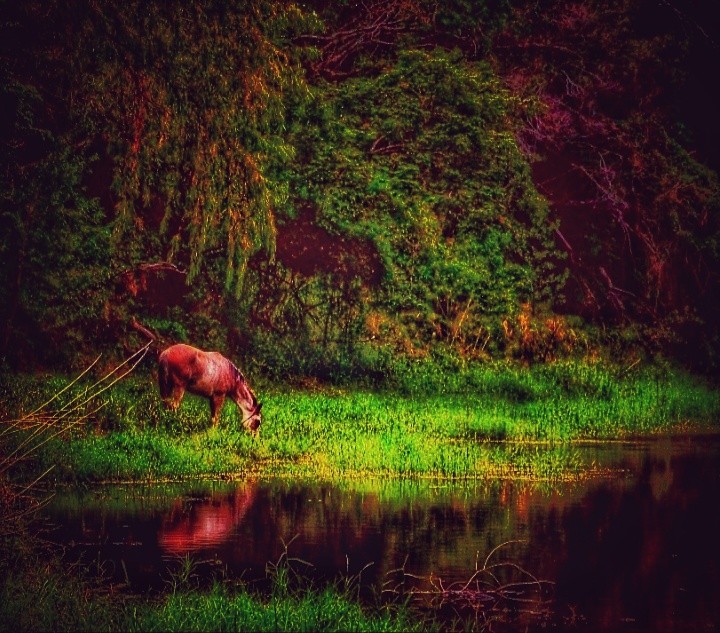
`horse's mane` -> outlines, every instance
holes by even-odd
[[[233,362],[228,360],[234,372],[236,378],[239,378],[238,377],[244,381],[246,381],[244,376],[240,370],[238,368]]]
[[[228,360],[235,374],[235,378],[238,378],[242,380],[244,384],[244,386],[250,394],[254,405],[257,405],[258,400],[256,395],[248,383],[244,375],[233,362]]]

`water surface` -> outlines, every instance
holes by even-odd
[[[611,443],[579,448],[585,461],[612,468],[611,474],[580,483],[541,485],[509,481],[487,483],[372,480],[330,483],[271,480],[160,485],[105,486],[85,491],[60,491],[45,512],[55,529],[51,535],[66,546],[69,556],[101,564],[112,580],[140,592],[167,590],[186,556],[195,562],[193,581],[199,583],[210,573],[262,583],[270,563],[278,562],[286,551],[300,573],[320,580],[361,573],[362,583],[376,587],[461,588],[485,562],[497,564],[493,581],[483,574],[476,577],[488,588],[532,577],[549,582],[523,594],[541,600],[526,607],[536,622],[588,630],[657,631],[714,630],[720,628],[720,513],[716,510],[720,492],[720,441],[719,437],[663,438],[634,444]],[[464,605],[479,609],[485,598],[477,592]],[[451,612],[460,604],[450,600]]]

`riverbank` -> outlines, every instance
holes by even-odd
[[[682,372],[648,367],[640,370],[570,362],[528,368],[508,365],[488,365],[450,374],[419,366],[415,375],[389,389],[354,385],[278,385],[258,381],[253,385],[264,405],[260,438],[255,439],[241,429],[237,410],[227,403],[218,428],[209,428],[208,402],[189,396],[176,414],[162,407],[151,373],[131,375],[113,384],[115,376],[75,381],[61,376],[9,376],[2,384],[3,499],[3,542],[0,629],[79,630],[89,625],[106,630],[349,630],[437,630],[434,619],[420,620],[402,602],[360,606],[354,584],[317,587],[298,578],[291,590],[288,581],[289,568],[275,566],[270,591],[252,592],[241,582],[200,589],[193,584],[190,560],[178,569],[166,593],[153,599],[129,595],[103,580],[101,560],[95,572],[68,565],[59,554],[35,543],[32,509],[44,493],[31,491],[35,480],[81,485],[115,481],[139,482],[207,478],[285,477],[335,481],[373,477],[398,479],[519,479],[534,482],[554,482],[591,477],[596,464],[583,458],[577,444],[672,434],[716,431],[720,397],[711,384]]]
[[[402,618],[419,630],[486,630],[471,623],[484,622],[487,630],[527,630],[603,628],[614,630],[632,616],[634,631],[695,630],[698,623],[720,622],[715,604],[717,555],[712,536],[718,529],[718,517],[708,515],[705,500],[717,496],[717,463],[720,435],[689,438],[659,436],[643,442],[594,442],[581,448],[602,464],[617,464],[623,470],[612,476],[567,483],[434,481],[415,479],[383,479],[330,483],[286,479],[61,487],[41,512],[48,525],[56,526],[47,536],[65,549],[65,570],[77,574],[79,559],[88,565],[87,582],[97,579],[90,606],[87,590],[76,597],[80,604],[68,614],[60,594],[76,585],[43,575],[29,594],[16,587],[15,601],[26,599],[17,621],[66,622],[105,605],[102,630],[297,630],[297,622],[304,622],[309,630],[402,630]],[[47,555],[38,568],[47,569]]]
[[[78,391],[84,397],[88,390],[78,382],[64,392],[70,381],[63,377],[15,376],[6,388],[6,415],[19,420],[38,405],[60,393],[50,404],[16,427],[18,439],[29,429],[43,439],[26,468],[26,478],[51,468],[54,480],[68,482],[153,481],[206,477],[287,476],[330,480],[373,476],[492,479],[499,478],[558,480],[592,475],[592,465],[583,463],[573,445],[579,441],[628,439],[659,434],[714,430],[720,413],[720,393],[705,381],[680,371],[648,367],[633,371],[597,364],[565,362],[527,368],[515,365],[481,365],[445,376],[434,367],[421,367],[396,389],[310,384],[292,386],[260,383],[254,387],[263,403],[263,421],[259,439],[243,431],[236,408],[227,402],[218,428],[210,428],[208,401],[187,394],[178,413],[168,412],[161,403],[152,375],[135,375],[119,381],[78,407]],[[58,436],[57,414],[69,432]]]

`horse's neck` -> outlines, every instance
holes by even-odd
[[[249,412],[253,409],[255,401],[254,395],[252,391],[242,378],[240,378],[239,388],[237,389],[238,399],[238,405]]]

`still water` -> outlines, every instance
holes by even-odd
[[[267,576],[267,564],[278,562],[286,551],[298,573],[318,580],[359,574],[365,587],[426,590],[428,599],[449,598],[444,608],[481,610],[506,586],[513,605],[538,623],[580,630],[639,631],[711,631],[720,629],[720,435],[579,447],[584,460],[611,471],[581,483],[541,485],[509,481],[487,483],[372,480],[330,483],[271,480],[160,485],[106,486],[84,491],[60,491],[46,508],[52,538],[67,547],[68,556],[100,564],[112,580],[140,593],[167,589],[185,557],[194,561],[193,578],[196,583],[211,574],[261,583]],[[488,587],[490,594],[446,591]],[[486,564],[493,571],[475,573]]]

